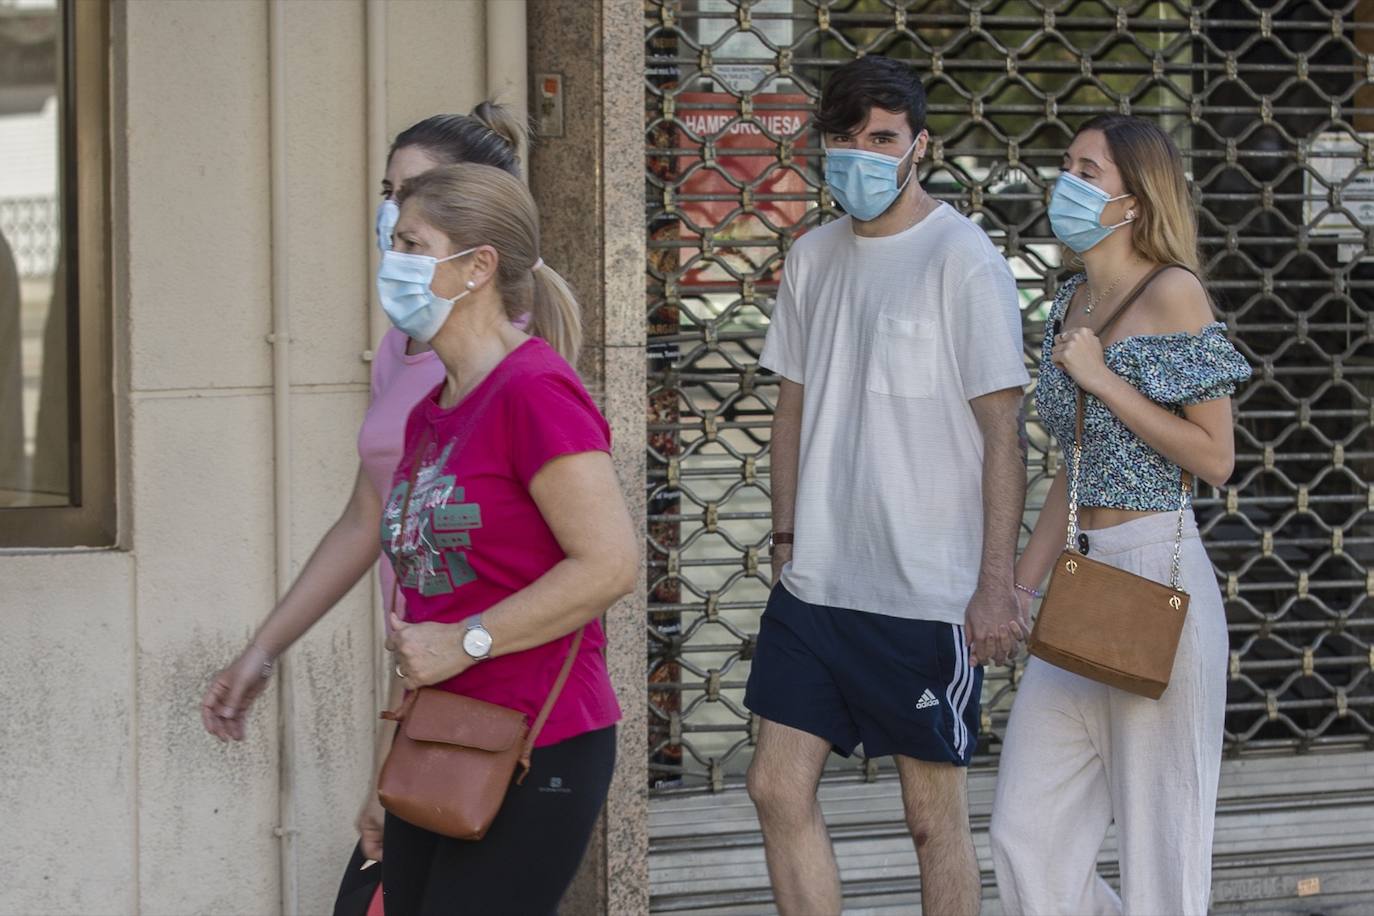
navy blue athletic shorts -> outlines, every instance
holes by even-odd
[[[977,745],[983,668],[971,666],[963,626],[818,605],[802,602],[780,584],[774,587],[762,619],[745,696],[745,707],[763,718],[828,740],[837,752],[848,757],[861,742],[867,757],[898,755],[967,767]]]

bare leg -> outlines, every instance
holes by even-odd
[[[966,770],[947,763],[935,763],[895,755],[901,781],[905,816],[916,847],[921,877],[922,912],[929,916],[975,916],[981,911],[980,873],[970,832],[967,798]]]
[[[837,864],[816,793],[826,758],[831,750],[830,742],[814,735],[764,719],[761,724],[759,741],[747,777],[748,792],[755,806],[763,832],[766,860],[776,905],[781,916],[838,916],[841,910],[841,889]]]

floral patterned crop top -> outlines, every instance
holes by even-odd
[[[1225,324],[1214,321],[1195,334],[1187,332],[1126,337],[1104,347],[1104,359],[1109,368],[1151,400],[1181,416],[1183,406],[1229,396],[1253,374],[1250,365],[1225,336]],[[1179,502],[1180,469],[1141,440],[1098,399],[1089,394],[1085,400],[1084,459],[1078,485],[1080,506],[1143,511],[1177,511]],[[1047,322],[1035,402],[1040,418],[1061,445],[1069,474],[1072,468],[1076,415],[1076,385],[1070,376],[1051,361],[1056,327],[1060,326],[1075,291],[1087,277],[1080,273],[1061,285]]]

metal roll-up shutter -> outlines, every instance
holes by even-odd
[[[1374,891],[1374,410],[1374,1],[1153,3],[852,0],[645,0],[648,392],[648,685],[653,909],[661,912],[766,912],[771,909],[757,825],[741,784],[757,729],[741,701],[767,585],[769,426],[777,383],[756,365],[783,259],[796,236],[838,214],[820,179],[821,149],[808,123],[828,71],[859,54],[878,53],[911,60],[927,80],[933,142],[920,176],[927,189],[973,217],[1005,252],[1020,285],[1028,364],[1035,375],[1044,317],[1064,271],[1043,211],[1062,153],[1077,125],[1098,112],[1126,112],[1153,118],[1170,130],[1190,166],[1212,294],[1238,346],[1255,368],[1254,379],[1235,396],[1237,467],[1226,489],[1201,488],[1196,512],[1225,597],[1231,638],[1226,748],[1215,855],[1214,905],[1219,912],[1369,912]],[[833,759],[822,792],[850,904],[857,910],[912,909],[919,884],[889,760]],[[989,900],[995,896],[983,835],[1003,730],[1020,668],[989,670],[984,689],[983,741],[970,779],[974,824]],[[1027,532],[1061,459],[1055,442],[1033,421]],[[1102,872],[1114,874],[1110,840]]]

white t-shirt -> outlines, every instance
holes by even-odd
[[[966,605],[976,587],[982,549],[982,437],[968,401],[990,392],[1027,385],[1017,291],[1006,261],[976,224],[943,203],[914,227],[889,237],[868,238],[855,235],[847,216],[808,232],[789,251],[760,364],[804,387],[792,561],[781,572],[786,589],[808,603],[963,625]]]

